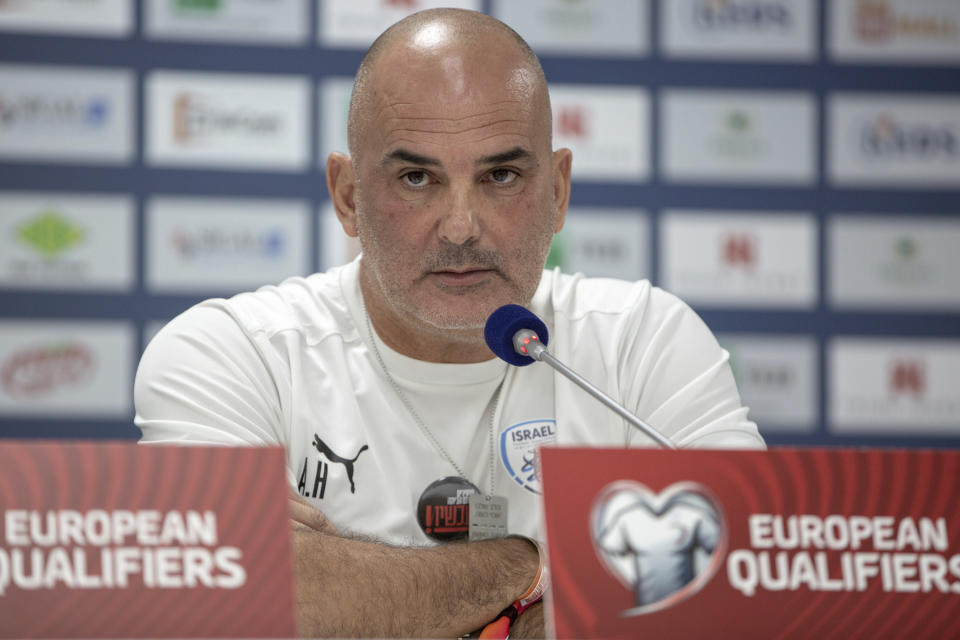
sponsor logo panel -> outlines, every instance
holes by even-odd
[[[955,188],[960,182],[960,95],[953,94],[930,97],[905,96],[901,94],[856,94],[838,93],[828,97],[829,139],[828,174],[832,182],[843,185],[896,186],[925,186]]]
[[[841,337],[832,340],[828,345],[829,370],[828,417],[831,431],[838,434],[875,433],[910,435],[957,435],[960,431],[960,388],[956,382],[960,377],[960,340],[912,338],[896,339],[880,339]]]
[[[126,37],[133,31],[132,0],[1,0],[0,5],[0,31],[51,33],[67,35],[107,37]]]
[[[330,268],[348,263],[358,256],[361,251],[359,240],[346,235],[335,213],[332,203],[328,202],[321,206],[319,212],[320,222],[318,226],[320,235],[318,242],[320,249],[320,270],[325,271]]]
[[[478,0],[325,0],[318,3],[318,38],[323,46],[365,49],[389,26],[410,14],[427,9],[441,7],[450,7],[478,11],[482,11],[482,2]]]
[[[550,87],[553,115],[554,148],[569,147],[574,157],[572,176],[574,180],[627,182],[647,180],[650,172],[650,155],[649,124],[650,98],[648,92],[642,89],[601,85],[567,85],[561,84]]]
[[[134,153],[132,100],[133,96],[133,73],[129,70],[83,67],[68,67],[37,65],[0,65],[0,158],[105,164],[124,164],[131,161]]]
[[[804,92],[766,91],[728,91],[669,89],[664,91],[661,106],[661,126],[663,133],[661,164],[665,180],[674,182],[697,181],[731,183],[776,183],[806,185],[813,184],[816,178],[816,105],[813,95]]]
[[[932,309],[960,310],[960,255],[957,250],[960,245],[960,220],[914,216],[895,218],[879,218],[862,215],[840,215],[830,220],[828,228],[829,268],[829,299],[832,306],[839,308],[893,308],[904,311],[924,311]]]
[[[134,335],[132,327],[124,322],[74,321],[66,322],[1,320],[0,325],[0,415],[45,415],[65,417],[130,417],[132,413],[132,354]]]
[[[527,0],[523,3],[507,0],[494,0],[490,14],[510,25],[539,53],[553,53],[565,55],[613,55],[640,56],[649,51],[649,22],[650,4],[648,0],[582,0],[574,2],[558,2],[550,0]]]
[[[88,289],[126,291],[132,289],[134,282],[133,253],[133,199],[125,196],[95,195],[67,193],[36,193],[0,192],[0,286],[7,289]]]
[[[817,303],[816,248],[816,222],[811,214],[799,212],[756,212],[748,215],[725,211],[683,210],[666,210],[661,221],[661,277],[666,288],[694,305],[715,306],[733,306],[812,309]]]
[[[308,39],[308,0],[218,0],[214,1],[180,0],[162,2],[150,2],[143,4],[145,33],[148,37],[173,40],[230,41],[248,44],[299,45]]]
[[[347,135],[347,123],[350,99],[353,86],[353,78],[343,77],[331,77],[323,79],[319,86],[318,103],[320,107],[318,132],[320,136],[318,165],[321,169],[325,168],[328,157],[334,151],[349,154]]]
[[[148,163],[160,166],[212,167],[277,171],[299,171],[308,167],[310,155],[309,83],[305,77],[249,74],[155,71],[148,75],[146,81],[147,112],[146,157]]]
[[[229,293],[268,284],[275,284],[290,276],[307,274],[310,269],[308,249],[309,205],[303,201],[212,198],[192,198],[165,196],[151,199],[147,206],[147,260],[146,281],[149,289],[158,292],[216,292]]]
[[[960,4],[952,0],[835,0],[830,3],[828,45],[831,56],[838,61],[845,62],[892,64],[914,64],[918,62],[937,64],[952,64],[960,61]]]
[[[744,59],[813,61],[817,52],[817,4],[804,0],[671,0],[660,4],[661,46],[666,56],[675,58]]]
[[[610,277],[636,281],[650,276],[650,259],[649,218],[645,212],[632,209],[590,208],[572,208],[567,213],[563,230],[554,236],[546,266],[549,270],[556,267],[567,273],[581,272],[590,277]]]
[[[797,635],[816,638],[816,628],[833,629],[853,620],[866,637],[887,637],[891,611],[897,611],[898,628],[918,628],[917,638],[956,637],[960,629],[954,617],[956,572],[943,579],[960,550],[955,534],[960,522],[955,505],[960,458],[955,451],[794,450],[706,452],[681,451],[668,460],[657,450],[612,451],[550,448],[542,450],[546,532],[551,545],[552,597],[556,600],[556,637],[646,638],[664,627],[664,615],[683,630],[682,637],[711,638],[720,627],[728,637],[775,638],[785,626],[806,631]],[[756,615],[766,602],[777,613]],[[940,612],[939,623],[931,622],[930,611]],[[910,607],[920,597],[926,606]],[[819,607],[828,598],[835,607]],[[590,473],[571,474],[576,467]]]
[[[816,427],[818,415],[817,344],[810,336],[774,336],[755,334],[718,334],[718,341],[730,354],[730,362],[743,402],[750,410],[749,415],[758,425],[762,432],[812,432]]]

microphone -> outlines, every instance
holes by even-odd
[[[677,448],[672,441],[641,420],[598,388],[557,359],[547,351],[548,332],[545,324],[534,314],[522,306],[509,304],[496,309],[489,317],[484,327],[484,336],[487,344],[493,353],[510,364],[517,366],[525,366],[537,361],[545,362],[655,441],[664,448],[673,449]]]

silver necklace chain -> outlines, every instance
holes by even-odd
[[[439,442],[415,409],[409,399],[388,369],[378,347],[376,338],[374,334],[370,317],[364,304],[364,314],[368,333],[377,361],[394,391],[412,417],[423,434],[451,465],[460,477],[469,480],[467,476]],[[502,379],[494,395],[490,414],[489,429],[490,496],[495,495],[496,482],[494,456],[495,448],[494,435],[496,413],[503,385]]]

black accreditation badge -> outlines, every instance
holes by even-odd
[[[470,496],[479,493],[478,488],[464,478],[450,476],[434,481],[422,492],[417,505],[417,517],[419,525],[426,535],[436,541],[444,542],[468,538],[470,527]]]

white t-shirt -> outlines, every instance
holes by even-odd
[[[450,460],[481,490],[508,497],[510,532],[539,538],[539,481],[534,471],[533,450],[544,443],[608,446],[653,446],[652,441],[543,362],[516,368],[496,359],[474,364],[442,364],[414,360],[390,349],[376,337],[384,363],[437,443],[424,434],[383,371],[372,347],[358,279],[359,259],[348,265],[232,297],[205,301],[175,318],[156,335],[142,357],[135,385],[136,423],[142,430],[144,443],[279,444],[286,449],[290,485],[316,506],[342,531],[368,535],[399,545],[429,542],[416,520],[417,501],[426,486],[443,477],[460,475]],[[762,448],[765,444],[741,404],[726,354],[698,316],[684,302],[644,281],[634,283],[545,272],[529,308],[547,324],[551,353],[682,447]]]

